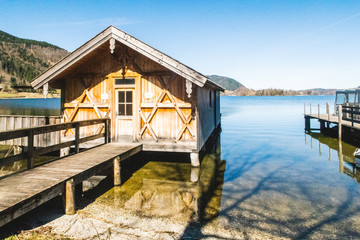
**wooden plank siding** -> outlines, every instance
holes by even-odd
[[[62,118],[59,116],[52,116],[48,117],[44,116],[30,116],[22,115],[24,116],[16,115],[2,115],[0,118],[0,132],[3,132],[12,130],[17,129],[34,127],[43,126],[49,124],[53,124],[60,123]],[[60,143],[60,132],[54,132],[52,133],[44,134],[40,134],[34,137],[34,147],[44,147]],[[0,145],[8,145],[23,146],[27,146],[27,138],[19,138],[10,140],[2,141],[1,140]]]
[[[154,108],[159,97],[167,89],[165,96],[159,101],[160,107],[158,107],[149,124],[156,136],[160,140],[170,140],[174,142],[180,137],[179,141],[196,141],[196,120],[195,115],[196,95],[195,86],[193,83],[193,92],[191,98],[188,98],[186,92],[185,79],[172,73],[157,63],[132,50],[117,42],[114,55],[110,53],[108,42],[104,44],[95,50],[91,57],[85,57],[65,74],[62,77],[63,84],[55,83],[54,86],[61,86],[62,90],[62,109],[64,113],[66,121],[78,121],[89,119],[100,118],[93,105],[97,105],[100,113],[104,118],[107,113],[111,119],[111,136],[113,140],[117,139],[119,133],[116,129],[116,90],[127,86],[115,86],[114,81],[119,78],[135,78],[133,110],[133,118],[131,123],[123,121],[123,123],[133,127],[133,141],[150,140],[154,140],[151,131],[147,127],[143,134],[139,135],[141,129],[144,127],[145,123],[139,112],[141,110],[146,119]],[[98,126],[92,126],[81,129],[80,135],[88,135],[93,134],[98,130]],[[189,124],[190,131],[186,128],[183,134],[180,134],[185,125],[183,121],[190,116],[192,116]],[[125,76],[122,75],[123,62],[126,62],[126,72]],[[101,96],[107,94],[108,99],[102,99]],[[91,95],[92,100],[84,92],[86,91]],[[74,134],[68,130],[67,135]],[[189,133],[192,132],[193,136]]]
[[[199,120],[197,127],[198,140],[197,141],[198,145],[197,147],[199,152],[206,141],[214,130],[220,123],[221,119],[220,112],[220,94],[217,92],[209,88],[202,88],[196,87],[197,97],[197,117]]]

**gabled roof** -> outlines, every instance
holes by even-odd
[[[210,81],[207,77],[187,66],[174,59],[128,34],[113,26],[110,26],[104,30],[100,33],[60,61],[43,73],[31,82],[32,87],[36,89],[42,86],[61,73],[65,70],[104,43],[112,38],[113,38],[126,46],[136,51],[163,66],[173,72],[181,76],[202,88],[205,84],[224,92],[224,88]]]

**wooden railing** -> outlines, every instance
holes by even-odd
[[[97,139],[104,137],[104,142],[107,143],[110,141],[109,127],[110,127],[110,118],[100,118],[102,119],[97,119],[81,121],[77,121],[66,123],[57,124],[41,126],[39,127],[25,128],[2,132],[0,132],[0,141],[4,141],[9,140],[26,137],[27,139],[27,151],[23,153],[0,159],[0,164],[3,165],[10,164],[27,158],[27,169],[30,169],[34,167],[34,157],[42,155],[62,149],[68,147],[75,146],[75,153],[78,153],[80,150],[80,144],[89,141]],[[41,148],[35,148],[34,143],[34,136],[41,134],[55,132],[70,129],[75,128],[75,136],[74,140],[72,140]],[[104,124],[104,132],[97,134],[80,138],[80,127],[91,126],[89,125]]]
[[[17,115],[0,115],[0,132],[10,131],[12,130],[26,128],[38,127],[51,124],[57,124],[61,123],[62,116],[39,116]],[[61,135],[60,137],[60,132],[54,132],[56,133],[43,134],[35,136],[34,141],[34,147],[44,147],[55,144],[60,143]],[[0,142],[0,145],[9,145],[20,146],[22,147],[27,146],[27,138],[18,138],[18,139],[3,141]]]
[[[344,105],[342,106],[343,120],[346,120],[351,121],[352,125],[353,128],[354,124],[355,123],[360,123],[360,107],[350,106],[344,106]]]

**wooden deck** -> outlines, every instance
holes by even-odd
[[[117,143],[111,143],[99,146],[80,153],[63,158],[29,170],[0,179],[0,227],[7,223],[66,191],[66,201],[68,201],[68,188],[70,183],[72,188],[88,178],[106,169],[112,167],[115,162],[119,162],[128,158],[142,150],[142,144],[137,144],[124,146]]]
[[[325,114],[319,114],[321,115],[315,114],[305,114],[305,117],[308,117],[312,119],[317,119],[321,121],[329,122],[335,124],[339,124],[339,121],[338,116]],[[347,127],[356,129],[360,130],[360,124],[358,123],[354,123],[352,127],[352,122],[347,120],[342,120],[341,122],[342,126],[346,126]]]

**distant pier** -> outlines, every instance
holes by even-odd
[[[333,114],[330,113],[329,103],[326,103],[326,112],[321,114],[321,109],[319,104],[318,104],[316,113],[313,113],[312,109],[312,105],[310,103],[310,111],[308,114],[307,112],[306,104],[304,104],[305,131],[310,132],[318,129],[321,133],[331,130],[337,129],[337,135],[339,139],[346,138],[359,138],[360,128],[360,107],[351,106],[335,105]],[[311,125],[311,119],[317,119],[320,124],[320,128],[313,128]]]

